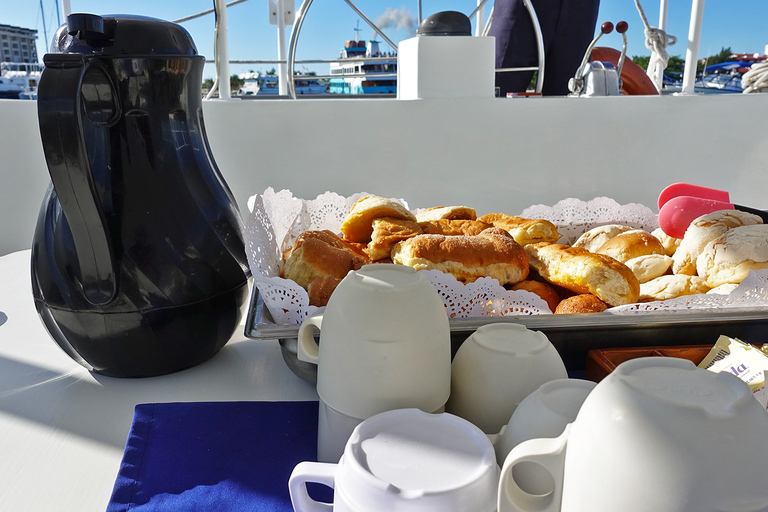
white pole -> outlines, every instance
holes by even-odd
[[[218,87],[220,99],[227,100],[231,99],[231,93],[228,50],[228,38],[226,4],[226,0],[214,0],[215,2],[217,16],[216,29],[217,33],[215,42],[216,46],[216,59],[217,75],[219,82]]]
[[[476,14],[476,25],[475,36],[482,36],[485,21],[484,10],[484,5],[483,0],[477,0],[477,5],[480,6]]]
[[[278,65],[278,89],[279,95],[287,95],[287,67],[286,60],[287,56],[285,42],[285,8],[282,0],[276,0],[277,22],[277,33],[278,39],[277,44],[279,64]]]
[[[693,0],[692,4],[687,51],[684,72],[681,94],[694,94],[695,81],[702,26],[703,20],[704,0]]]
[[[62,0],[62,8],[65,20],[66,22],[66,18],[71,14],[71,11],[70,0]]]
[[[660,0],[659,27],[658,25],[659,30],[666,32],[668,11],[668,0]],[[664,70],[659,66],[657,58],[652,78],[658,89],[661,90],[663,82],[663,74]]]

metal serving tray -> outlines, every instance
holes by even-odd
[[[454,353],[468,336],[481,326],[492,323],[508,322],[522,324],[529,329],[543,332],[559,352],[570,372],[578,374],[584,370],[588,351],[592,349],[714,344],[720,335],[725,335],[758,345],[768,342],[768,307],[759,309],[743,309],[729,308],[716,311],[708,310],[676,312],[652,312],[629,315],[596,314],[534,315],[452,319],[450,323],[452,349]],[[296,354],[296,342],[299,325],[279,325],[274,322],[257,289],[254,285],[244,336],[255,339],[278,339],[287,365],[296,375],[309,382],[316,382],[316,366],[298,361]]]

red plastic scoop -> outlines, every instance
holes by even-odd
[[[730,203],[729,192],[720,190],[686,183],[674,183],[665,188],[660,194],[658,198],[658,208],[660,209],[669,201],[674,198],[681,196],[689,196],[697,198],[708,199],[726,203]]]
[[[764,222],[768,224],[768,212],[713,199],[688,196],[678,196],[668,200],[660,207],[659,216],[659,225],[666,234],[675,238],[682,238],[691,222],[702,215],[722,210],[739,210],[760,216]]]

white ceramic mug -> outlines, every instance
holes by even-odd
[[[303,322],[298,332],[298,358],[302,361],[318,364],[317,390],[321,400],[321,415],[325,412],[318,439],[318,459],[325,462],[337,462],[352,426],[357,422],[384,411],[403,408],[416,408],[429,412],[442,411],[450,393],[451,353],[449,321],[444,305],[437,291],[427,278],[410,267],[398,265],[372,264],[348,274],[333,292],[323,315],[311,317]],[[316,328],[320,330],[320,346],[314,338]]]
[[[515,409],[522,400],[544,383],[552,380],[568,378],[566,368],[558,352],[542,332],[529,330],[523,325],[511,323],[490,323],[482,326],[466,339],[457,351],[452,364],[451,395],[446,406],[446,411],[464,418],[478,426],[488,434],[497,434],[509,420]]]
[[[675,358],[640,358],[623,363],[591,391],[575,419],[557,439],[530,439],[514,447],[503,464],[498,496],[498,512],[647,512],[755,512],[768,510],[768,414],[752,396],[750,387],[728,372],[717,374],[698,368],[689,361]]]
[[[535,391],[522,400],[513,413],[507,425],[502,428],[494,443],[497,456],[497,462],[502,466],[510,451],[516,446],[526,440],[537,438],[555,438],[562,434],[568,424],[574,421],[583,403],[597,383],[580,379],[557,379],[543,384]]]
[[[295,512],[317,512],[321,511],[348,512],[495,512],[499,471],[492,444],[484,433],[467,421],[447,413],[429,414],[417,409],[400,409],[382,413],[365,420],[354,431],[338,464],[303,462],[296,466],[289,480],[290,495]],[[320,483],[334,488],[334,506],[315,501],[308,495],[306,485],[310,482]]]

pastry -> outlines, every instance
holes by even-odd
[[[340,229],[345,238],[351,242],[370,243],[373,230],[373,219],[387,217],[416,221],[415,215],[394,199],[389,199],[378,196],[366,196],[356,202],[343,222]]]
[[[603,243],[595,252],[599,254],[604,254],[624,263],[633,258],[652,254],[665,255],[666,251],[660,241],[648,232],[641,230],[633,230],[621,233]]]
[[[668,235],[660,228],[657,228],[650,233],[654,236],[661,242],[665,249],[665,251],[668,256],[672,256],[676,251],[680,244],[681,239],[675,238]]]
[[[284,252],[284,261],[280,276],[294,281],[306,290],[315,279],[331,277],[339,279],[343,279],[349,271],[358,269],[368,262],[367,260],[355,252],[353,247],[329,230],[322,231],[308,231],[299,235],[292,248]]]
[[[526,278],[529,271],[526,253],[507,232],[498,228],[489,228],[475,236],[451,236],[431,234],[419,235],[397,243],[392,250],[391,256],[394,263],[410,266],[418,270],[429,269],[438,270],[452,275],[461,282],[470,283],[484,276],[495,278],[503,285],[516,283]]]
[[[631,227],[617,224],[608,224],[593,228],[581,235],[571,246],[587,249],[591,252],[595,252],[608,240],[620,234],[635,229]]]
[[[373,220],[372,224],[373,228],[370,241],[367,246],[368,254],[371,261],[379,261],[390,257],[392,247],[398,242],[423,233],[421,227],[414,221],[389,217],[381,217]]]
[[[424,234],[439,234],[455,236],[463,235],[466,236],[473,236],[477,235],[484,230],[492,226],[486,223],[477,220],[461,219],[452,220],[440,219],[441,220],[420,221],[418,224]]]
[[[664,254],[650,254],[630,259],[624,264],[631,269],[641,284],[663,275],[670,269],[673,261],[671,257]]]
[[[640,285],[640,293],[639,302],[645,302],[673,299],[682,296],[706,293],[710,288],[706,283],[705,279],[701,277],[678,274],[679,275],[664,275],[647,282]]]
[[[723,210],[700,216],[689,225],[681,242],[673,256],[673,273],[677,274],[696,275],[697,259],[706,245],[729,230],[738,226],[761,224],[763,219],[756,215],[736,210]]]
[[[550,310],[554,312],[561,300],[560,296],[556,289],[549,284],[540,281],[528,280],[524,280],[512,286],[511,290],[524,290],[536,294],[546,302]]]
[[[733,291],[740,285],[732,283],[726,283],[713,288],[706,292],[706,294],[711,295],[729,295]]]
[[[446,207],[441,206],[435,207],[427,208],[418,212],[416,215],[417,222],[421,222],[433,220],[476,220],[476,211],[472,208],[464,206],[454,206]]]
[[[501,213],[493,213],[482,216],[478,220],[505,230],[510,233],[513,237],[520,245],[524,245],[541,242],[556,242],[559,238],[559,234],[553,223],[543,219],[527,219],[520,217],[508,215]]]
[[[555,309],[554,314],[596,313],[602,312],[608,309],[608,305],[597,297],[591,294],[579,294],[562,300]]]
[[[577,293],[591,293],[611,306],[616,306],[636,302],[639,295],[639,282],[630,269],[625,265],[606,255],[592,253],[583,248],[572,247],[559,244],[538,243],[525,246],[530,265],[544,279],[556,285],[564,287]]]
[[[706,245],[698,257],[696,264],[698,274],[706,279],[707,285],[713,288],[723,284],[730,283],[738,284],[746,277],[750,270],[768,269],[768,225],[762,224],[753,225],[737,227],[729,230]]]

